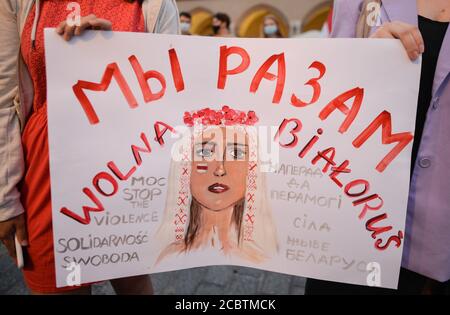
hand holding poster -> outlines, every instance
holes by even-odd
[[[145,34],[89,32],[70,43],[64,42],[51,30],[46,30],[50,156],[55,254],[58,286],[66,286],[71,266],[78,266],[82,283],[120,277],[212,265],[238,265],[291,274],[358,284],[396,288],[401,259],[409,181],[410,162],[420,70],[420,65],[411,63],[399,42],[390,40],[265,40],[188,37]],[[369,282],[375,265],[377,281]]]

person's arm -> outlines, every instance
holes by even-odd
[[[20,195],[16,185],[21,181],[24,172],[24,165],[21,138],[20,124],[14,103],[14,99],[18,91],[18,58],[20,50],[20,39],[17,20],[16,10],[17,8],[16,1],[8,0],[4,0],[0,2],[0,42],[2,46],[0,50],[0,239],[6,246],[11,256],[15,256],[14,234],[16,234],[21,244],[26,246],[27,240],[23,210],[20,200]]]
[[[23,153],[21,143],[21,137],[20,126],[14,103],[14,99],[18,91],[18,59],[20,48],[20,41],[14,3],[14,1],[6,0],[0,2],[0,42],[3,46],[0,50],[0,222],[5,221],[24,212],[20,200],[20,195],[17,189],[17,185],[22,178],[24,170]]]
[[[400,39],[410,59],[413,60],[417,59],[424,51],[424,44],[423,39],[419,30],[416,26],[397,21],[391,22],[384,22],[369,38],[383,38]],[[362,0],[335,0],[333,9],[332,32],[330,37],[335,38],[356,38],[356,28],[360,14]]]
[[[155,27],[155,33],[166,34],[180,34],[179,15],[178,9],[175,0],[163,0],[161,7]]]
[[[96,17],[94,14],[91,14],[80,18],[80,25],[69,25],[66,20],[62,21],[55,30],[57,34],[61,35],[66,41],[70,41],[73,36],[78,36],[82,35],[85,30],[90,29],[104,30],[108,31],[112,29],[112,23],[108,20]]]
[[[402,43],[409,57],[412,61],[416,60],[425,50],[424,43],[421,33],[417,26],[405,23],[398,21],[388,22],[382,24],[374,33],[370,38],[384,38],[399,39]]]

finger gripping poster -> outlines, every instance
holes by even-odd
[[[397,40],[247,39],[215,38],[91,31],[66,43],[50,28],[45,33],[48,88],[48,114],[51,184],[56,274],[58,287],[129,276],[213,265],[238,265],[289,274],[349,283],[396,288],[405,238],[405,223],[420,68],[420,63],[411,63]]]

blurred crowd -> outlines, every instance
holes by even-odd
[[[219,12],[213,16],[211,23],[211,33],[207,36],[226,37],[235,37],[230,27],[232,23],[230,16],[227,13]],[[281,23],[275,15],[269,13],[265,16],[261,25],[259,37],[262,38],[286,38],[290,35],[284,35],[281,29]],[[332,13],[331,11],[321,30],[313,30],[294,36],[297,37],[328,37],[331,31],[331,23]],[[200,35],[198,34],[193,34],[191,30],[192,28],[192,15],[186,11],[182,11],[180,14],[180,23],[182,35]]]

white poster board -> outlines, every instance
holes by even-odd
[[[295,275],[358,284],[396,288],[401,260],[409,183],[410,163],[421,64],[410,62],[400,42],[394,40],[252,39],[216,38],[104,32],[89,32],[67,43],[50,28],[45,33],[48,86],[48,107],[51,183],[57,286],[68,286],[78,279],[83,283],[128,276],[212,265],[239,265]],[[225,130],[228,136],[216,135]]]

